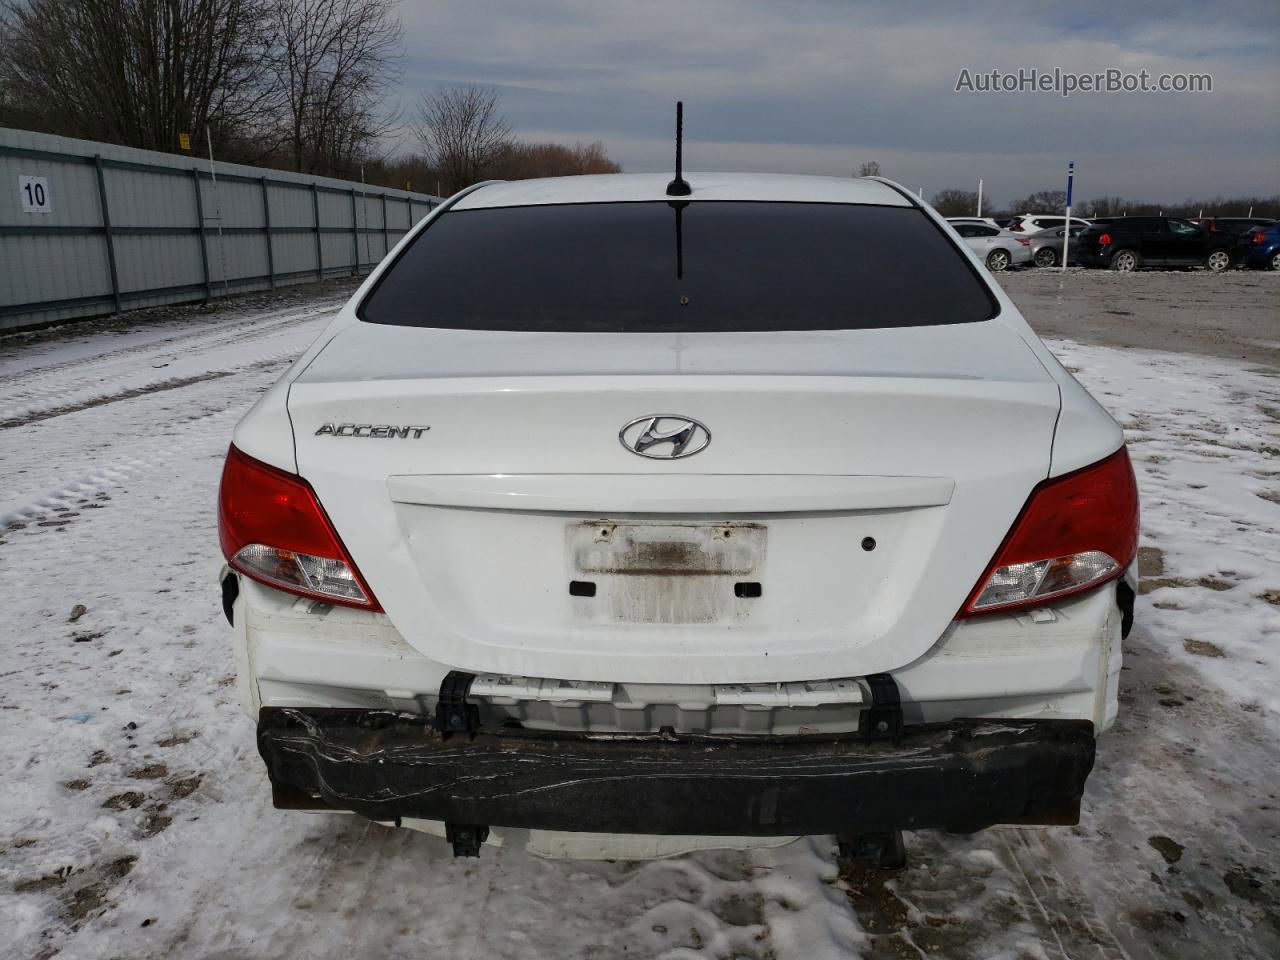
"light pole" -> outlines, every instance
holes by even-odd
[[[1072,196],[1074,172],[1074,162],[1069,160],[1066,199],[1066,220],[1064,225],[1062,263],[1061,268],[1064,273],[1067,269],[1071,221]]]

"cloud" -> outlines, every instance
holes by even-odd
[[[706,169],[769,169],[847,174],[865,159],[879,159],[887,174],[921,182],[927,194],[983,177],[999,199],[1055,184],[1068,157],[1082,169],[1081,194],[1132,193],[1155,198],[1280,190],[1273,161],[1280,138],[1280,7],[1271,0],[1234,4],[1231,18],[1207,18],[1203,3],[1163,2],[1158,20],[1112,3],[1075,3],[1062,10],[986,5],[978,15],[954,3],[877,5],[818,0],[767,3],[760,0],[648,0],[644,4],[573,0],[519,4],[494,0],[443,1],[403,8],[408,53],[402,97],[406,104],[434,87],[473,82],[499,88],[507,116],[522,135],[603,142],[626,169],[661,169],[669,147],[673,101],[685,99],[690,162]],[[1194,94],[955,94],[959,71],[1015,70],[1021,67],[1090,72],[1112,67],[1153,73],[1210,73],[1214,92]]]

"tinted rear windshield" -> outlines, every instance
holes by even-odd
[[[447,211],[434,221],[398,258],[358,309],[362,320],[382,324],[480,330],[599,332],[669,332],[861,329],[962,323],[990,319],[998,308],[974,270],[933,222],[916,208],[838,204],[694,201],[679,206],[660,202],[547,205]]]

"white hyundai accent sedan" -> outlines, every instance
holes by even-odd
[[[664,175],[619,175],[480,184],[444,202],[396,246],[314,344],[238,423],[222,477],[219,508],[224,606],[233,626],[240,689],[279,808],[345,811],[446,836],[459,856],[502,842],[550,856],[660,856],[701,848],[778,844],[805,834],[836,834],[846,852],[890,867],[902,861],[902,829],[975,830],[996,824],[1075,824],[1097,736],[1115,720],[1122,637],[1132,621],[1138,517],[1135,482],[1119,427],[1048,351],[979,261],[936,213],[887,180],[691,173],[689,194],[670,196]]]

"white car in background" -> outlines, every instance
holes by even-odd
[[[997,227],[958,218],[947,221],[990,271],[999,272],[1015,266],[1022,266],[1033,262],[1029,238]]]
[[[998,230],[1005,229],[995,219],[987,217],[978,217],[948,217],[947,221],[952,224],[963,223],[978,224],[994,228]]]
[[[457,855],[478,855],[484,842],[514,844],[546,856],[634,857],[785,842],[803,834],[837,834],[845,852],[888,866],[902,863],[901,829],[1075,823],[1098,736],[1115,720],[1122,639],[1132,619],[1139,503],[1120,428],[1041,343],[1011,301],[936,213],[887,180],[692,173],[687,195],[656,175],[589,176],[478,185],[447,200],[403,239],[316,341],[236,426],[219,494],[223,605],[232,623],[240,692],[279,808],[346,811],[447,837]]]
[[[1016,233],[1032,233],[1042,230],[1063,226],[1068,218],[1060,215],[1038,214],[1027,213],[1015,217],[1006,224],[1006,229]],[[1082,218],[1072,217],[1071,222],[1074,227],[1086,227],[1090,225],[1090,221]]]

